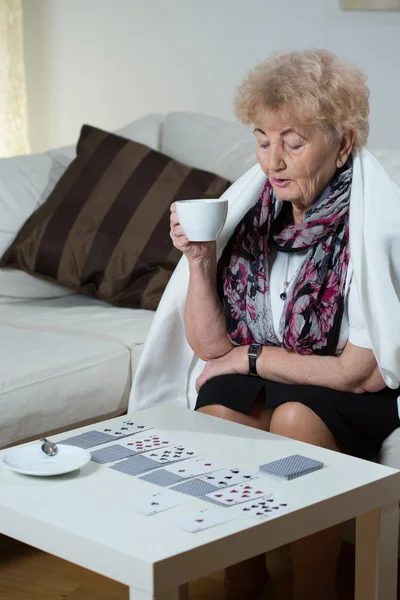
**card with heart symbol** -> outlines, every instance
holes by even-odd
[[[205,495],[203,500],[207,500],[215,504],[219,504],[225,506],[233,506],[250,500],[257,499],[267,495],[269,493],[265,486],[262,486],[255,483],[253,485],[245,483],[236,486],[224,488]]]
[[[196,533],[227,522],[236,518],[232,515],[231,517],[227,512],[220,512],[220,511],[207,508],[205,509],[193,508],[186,510],[184,514],[181,514],[172,521],[174,525],[179,528],[190,533]]]

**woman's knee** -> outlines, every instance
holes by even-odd
[[[198,411],[209,415],[244,425],[262,430],[269,430],[269,427],[272,414],[272,409],[266,410],[254,410],[250,415],[239,412],[226,407],[226,406],[219,404],[211,404],[198,409]]]
[[[311,409],[301,403],[295,402],[288,402],[277,407],[273,414],[270,425],[270,432],[293,439],[335,450],[338,450],[335,440],[329,429],[320,417]]]
[[[204,406],[198,409],[197,408],[197,412],[201,412],[212,416],[228,420],[233,420],[234,413],[236,412],[232,410],[223,405],[219,404],[212,404],[210,405]]]

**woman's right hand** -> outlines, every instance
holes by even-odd
[[[194,262],[212,259],[215,257],[216,249],[216,241],[206,242],[190,242],[184,233],[177,216],[175,204],[172,204],[170,210],[171,210],[170,221],[170,236],[174,246],[186,256],[189,262]]]

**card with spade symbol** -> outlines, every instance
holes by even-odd
[[[184,499],[178,494],[166,490],[161,492],[136,498],[130,503],[130,507],[135,511],[146,516],[151,516],[183,504]]]
[[[190,533],[196,533],[227,522],[235,518],[227,512],[220,512],[216,510],[206,508],[206,509],[191,508],[185,511],[185,514],[181,514],[173,520],[173,524],[179,528]]]
[[[232,506],[251,500],[258,499],[269,494],[268,490],[263,486],[258,486],[256,481],[254,484],[242,484],[232,487],[228,487],[205,495],[204,500],[210,501],[210,502],[225,506]]]
[[[182,445],[178,446],[171,446],[159,449],[156,449],[147,453],[146,456],[157,462],[162,463],[168,463],[175,462],[195,457],[198,453]]]
[[[288,500],[273,494],[258,500],[255,500],[238,505],[231,510],[237,516],[245,516],[257,519],[262,521],[274,518],[286,512],[288,512],[294,508],[292,503],[288,502]]]
[[[83,433],[66,438],[57,443],[61,444],[70,445],[84,449],[88,449],[94,447],[110,442],[119,440],[135,434],[141,433],[153,428],[127,420],[117,426],[111,423],[100,429],[90,430]]]
[[[203,458],[199,458],[186,461],[182,464],[180,463],[166,467],[165,470],[177,476],[182,479],[190,478],[205,474],[213,471],[221,467],[222,465],[216,463],[212,460],[210,460]]]
[[[206,474],[177,485],[172,488],[176,491],[196,497],[200,497],[225,487],[231,486],[257,478],[256,474],[244,470],[244,469],[235,468],[233,469],[224,469]]]
[[[126,437],[135,434],[141,433],[148,430],[153,429],[153,427],[147,426],[141,423],[136,422],[128,419],[124,421],[117,426],[111,422],[109,425],[105,425],[104,428],[98,430],[103,433],[114,436],[118,439]]]
[[[199,479],[205,482],[215,486],[219,488],[235,485],[251,480],[259,476],[255,473],[250,472],[244,469],[236,468],[232,469],[225,469],[199,477]]]
[[[145,481],[164,487],[167,487],[184,481],[191,478],[208,473],[221,468],[221,464],[214,463],[214,461],[203,458],[196,458],[183,461],[175,462],[175,464],[167,464],[163,469],[158,469],[153,473],[151,473],[139,478]],[[206,491],[210,491],[215,488],[208,486]],[[152,464],[157,464],[156,462],[151,460]],[[202,490],[202,494],[207,493]]]
[[[133,439],[126,440],[119,444],[115,444],[93,451],[91,455],[93,461],[102,464],[109,463],[138,454],[142,454],[147,458],[160,464],[169,464],[191,458],[196,456],[196,452],[183,446],[175,446],[169,447],[169,440],[163,438],[162,434],[149,435],[144,438],[140,436]]]

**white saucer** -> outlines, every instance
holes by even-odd
[[[42,442],[37,443],[11,449],[3,456],[3,462],[6,467],[21,474],[44,477],[66,474],[82,467],[90,461],[91,457],[90,453],[85,450],[73,446],[65,445],[59,445],[57,455],[50,457],[44,454],[41,448]]]

